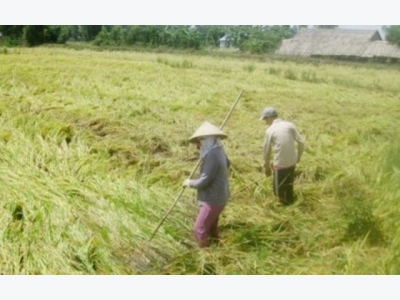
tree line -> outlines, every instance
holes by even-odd
[[[135,45],[149,47],[165,47],[183,49],[199,49],[219,47],[219,39],[227,35],[227,46],[252,53],[265,53],[274,51],[279,47],[283,39],[291,38],[296,34],[298,29],[306,25],[293,26],[285,25],[268,26],[264,25],[199,25],[195,26],[181,25],[0,25],[1,41],[3,45],[10,46],[22,45],[33,46],[56,43],[63,44],[69,41],[77,41],[90,42],[99,46],[105,45],[112,46],[131,46]],[[400,46],[400,26],[385,26],[386,40]],[[337,25],[320,25],[319,28],[335,28]]]
[[[277,49],[283,39],[290,38],[296,34],[297,29],[290,26],[270,26],[262,25],[258,26],[246,25],[200,25],[196,26],[178,25],[0,25],[0,29],[2,44],[8,46],[24,45],[31,46],[53,43],[63,44],[69,41],[77,41],[90,42],[96,45],[123,46],[129,46],[136,45],[150,47],[165,47],[181,49],[199,49],[219,47],[220,37],[228,36],[226,45],[243,51],[248,51],[252,53],[265,53]]]

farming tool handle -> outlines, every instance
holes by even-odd
[[[154,231],[152,235],[149,240],[150,241],[152,240],[155,235],[170,213],[175,206],[182,195],[186,188],[186,186],[183,186],[179,194],[176,198],[173,204],[160,222]],[[244,91],[240,91],[240,92],[232,106],[226,117],[220,127],[221,131],[230,117],[238,102],[243,92]],[[188,179],[192,178],[194,174],[199,166],[201,162],[200,158],[192,171]]]

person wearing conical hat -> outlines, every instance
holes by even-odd
[[[200,157],[201,161],[199,175],[198,179],[184,179],[183,186],[192,188],[197,190],[197,199],[199,206],[198,214],[193,229],[195,238],[200,248],[208,247],[212,241],[219,241],[219,235],[218,224],[220,215],[224,209],[230,196],[230,191],[228,177],[228,170],[230,162],[226,154],[221,141],[228,137],[224,132],[214,125],[206,121],[201,125],[189,139],[189,142],[196,144],[200,152]]]

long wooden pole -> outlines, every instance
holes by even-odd
[[[154,231],[149,240],[150,241],[152,240],[155,235],[170,213],[177,203],[181,197],[187,186],[183,186],[180,192],[176,198],[173,204],[160,222]],[[241,91],[237,97],[226,117],[220,127],[221,131],[230,117],[236,106],[241,96],[243,91]],[[193,176],[199,166],[201,162],[201,159],[199,159],[196,165],[192,171],[189,177],[189,180]]]

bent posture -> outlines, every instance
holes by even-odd
[[[291,205],[294,201],[293,190],[295,166],[300,160],[302,156],[305,142],[293,123],[280,119],[276,110],[272,107],[266,107],[263,112],[260,120],[264,120],[269,127],[266,130],[263,151],[265,174],[269,178],[273,170],[273,190],[275,195],[278,196],[280,203],[284,205]],[[270,158],[272,155],[273,151],[273,164],[270,163]],[[297,143],[297,153],[296,150],[295,143]]]
[[[212,240],[219,241],[219,232],[218,227],[219,217],[223,210],[230,196],[228,177],[229,160],[226,155],[221,140],[228,136],[218,128],[209,122],[204,122],[189,139],[190,143],[195,143],[201,151],[200,156],[201,160],[199,177],[196,179],[186,179],[183,183],[183,185],[197,190],[197,199],[199,206],[199,211],[194,226],[194,235],[200,248],[209,246]]]

